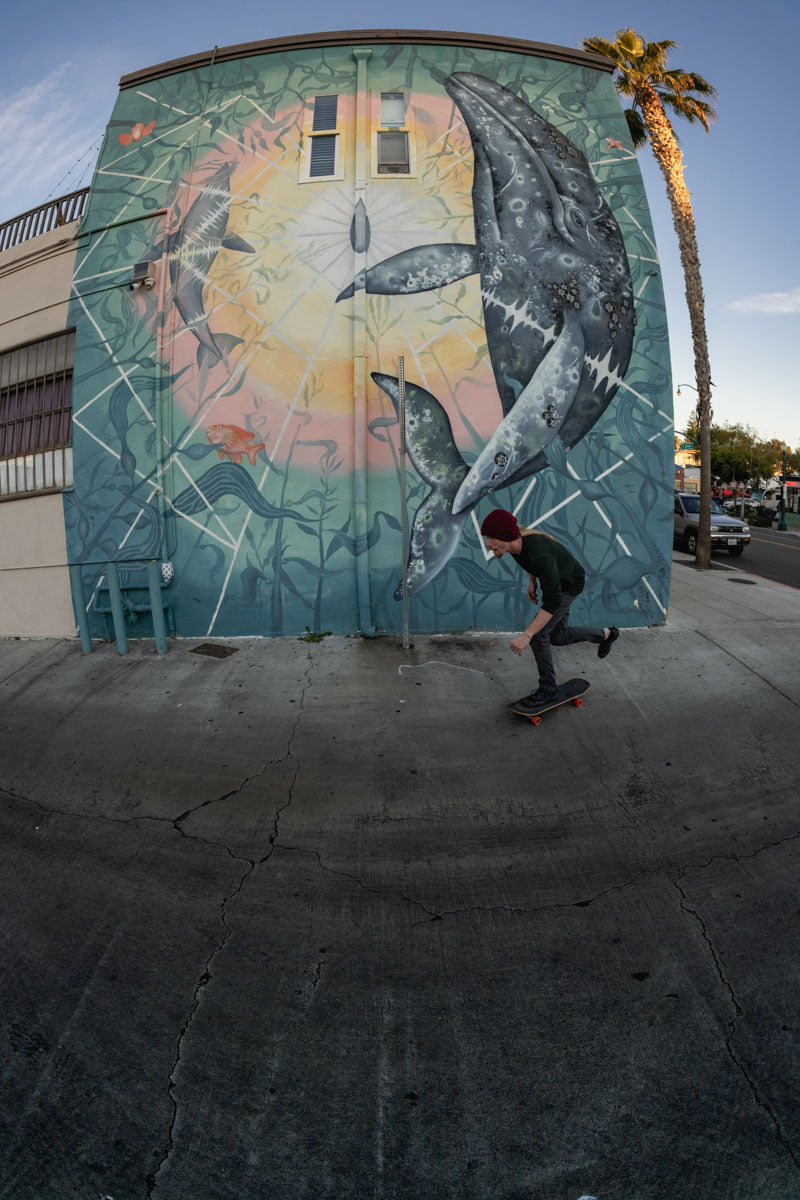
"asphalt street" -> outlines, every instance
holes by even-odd
[[[531,664],[510,654],[507,635],[417,638],[409,652],[390,639],[239,640],[225,659],[195,654],[193,642],[172,642],[165,658],[141,641],[122,659],[108,643],[84,657],[74,641],[0,641],[0,1198],[10,1200],[588,1200],[800,1200],[800,1071],[797,732],[800,703],[800,591],[734,570],[698,571],[677,553],[667,625],[624,632],[603,662],[584,644],[556,651],[560,678],[581,674],[592,682],[582,708],[560,707],[536,728],[504,709],[531,681]]]
[[[754,527],[751,530],[751,541],[741,558],[731,560],[731,565],[740,565],[749,571],[792,587],[800,588],[800,536],[795,532],[782,532]]]

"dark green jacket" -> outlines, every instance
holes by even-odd
[[[560,602],[560,592],[577,595],[582,592],[585,581],[585,573],[583,567],[563,545],[551,537],[540,533],[522,533],[522,549],[520,553],[511,555],[523,569],[538,580],[541,587],[541,600],[543,609],[551,614],[555,612]]]

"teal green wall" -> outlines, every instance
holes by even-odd
[[[552,59],[442,47],[374,45],[366,66],[371,120],[380,91],[405,90],[415,155],[413,176],[368,175],[357,192],[356,65],[351,48],[301,50],[242,59],[175,74],[121,92],[107,130],[77,256],[70,322],[76,326],[74,398],[74,490],[65,497],[69,558],[83,564],[87,598],[93,595],[107,560],[159,558],[175,566],[169,593],[178,634],[190,636],[358,631],[357,565],[365,562],[371,623],[382,632],[400,628],[399,428],[390,396],[370,376],[396,376],[398,355],[404,355],[407,382],[431,395],[434,414],[446,413],[453,443],[442,434],[431,452],[468,470],[530,382],[521,372],[525,346],[515,345],[506,371],[476,274],[408,293],[340,295],[359,270],[421,246],[476,243],[475,149],[464,115],[444,85],[457,72],[500,84],[567,139],[569,161],[588,163],[624,245],[632,308],[623,382],[573,445],[555,436],[530,474],[481,498],[466,514],[448,554],[411,598],[411,627],[419,631],[519,628],[529,608],[517,568],[484,557],[476,525],[492,506],[518,509],[520,524],[539,525],[565,542],[587,568],[587,588],[573,608],[574,620],[642,626],[663,620],[668,598],[672,502],[671,384],[665,312],[653,233],[642,182],[610,75]],[[342,178],[300,183],[308,142],[306,101],[333,92],[341,97]],[[354,427],[354,343],[366,347],[366,525],[356,529],[357,443]],[[584,299],[599,271],[595,266],[535,286],[553,295],[554,338],[559,339],[573,277]],[[432,485],[408,462],[409,526]],[[526,202],[524,230],[552,226],[553,213],[531,193]],[[133,263],[152,260],[157,281],[151,291],[128,290]],[[357,196],[365,197],[369,244],[353,227]],[[535,333],[530,360],[547,370],[548,344]],[[454,523],[447,491],[439,517],[443,540]]]

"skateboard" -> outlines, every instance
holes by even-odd
[[[541,704],[533,708],[525,706],[526,697],[508,704],[508,708],[513,712],[530,720],[533,725],[541,724],[542,714],[551,709],[570,702],[576,707],[581,707],[583,703],[582,697],[589,689],[590,683],[584,679],[574,677],[558,687],[555,699]]]

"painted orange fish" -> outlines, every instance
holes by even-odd
[[[233,463],[241,464],[243,454],[247,455],[251,465],[255,465],[256,455],[259,450],[265,450],[265,443],[261,442],[254,445],[255,434],[235,425],[227,425],[219,424],[207,428],[207,435],[209,442],[217,447],[217,452],[221,461],[227,453]]]
[[[141,122],[136,122],[132,127],[130,133],[124,133],[120,134],[118,139],[120,143],[127,146],[150,135],[155,127],[155,120],[146,125]]]

